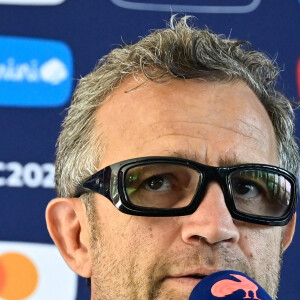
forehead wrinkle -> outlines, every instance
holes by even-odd
[[[186,124],[197,125],[199,126],[204,125],[211,126],[219,128],[226,130],[229,130],[236,133],[240,134],[240,131],[233,128],[235,127],[231,126],[224,126],[224,124],[213,123],[209,122],[201,121],[179,120],[177,120],[173,121],[169,120],[161,121],[161,120],[156,122],[152,122],[152,125],[159,126],[163,126],[160,128],[164,129],[170,127],[174,122],[175,126],[171,126],[171,129],[175,129],[177,131],[178,129],[176,125],[181,123]],[[233,120],[244,125],[245,126],[238,126],[236,127],[239,128],[243,127],[242,128],[242,129],[246,128],[253,128],[255,132],[256,131],[260,133],[261,133],[262,129],[256,126],[255,127],[256,122],[251,123],[247,122],[244,121],[246,120],[240,119],[235,117]],[[235,121],[234,125],[239,125],[236,122]],[[249,138],[253,136],[249,134]],[[231,122],[230,121],[229,125],[233,123]],[[247,131],[251,132],[251,130],[250,129]],[[220,118],[218,118],[219,122]],[[166,124],[167,126],[163,125]]]
[[[208,144],[205,142],[201,144],[201,148],[193,150],[192,148],[188,147],[183,147],[180,149],[170,149],[167,147],[163,149],[160,155],[180,158],[198,162],[206,165],[223,167],[236,165],[253,163],[253,159],[247,160],[236,153],[231,147],[228,151],[221,153],[217,161],[214,162],[210,156]],[[188,137],[199,140],[199,138],[192,136],[192,137],[187,135]],[[206,141],[206,139],[202,137],[201,141]],[[175,134],[175,136],[182,136],[179,134]],[[167,136],[173,136],[172,134]],[[252,148],[250,146],[249,150]],[[253,148],[255,152],[255,150],[257,149]],[[258,161],[255,163],[259,163]]]
[[[263,133],[267,133],[269,134],[271,132],[266,132],[270,130],[267,129],[263,131],[265,132],[262,131],[262,128],[256,126],[257,123],[256,122],[252,123],[248,123],[246,122],[242,119],[237,118],[238,121],[243,124],[245,129],[247,128],[248,129],[247,132],[251,133],[252,130],[252,132],[254,131],[258,133],[259,135],[263,135],[263,137],[264,137]],[[252,137],[254,136],[249,134],[248,137]],[[243,134],[246,136],[248,135]],[[273,127],[272,128],[273,130]]]
[[[243,137],[244,138],[251,139],[255,141],[260,143],[265,140],[265,136],[263,135],[261,130],[257,127],[251,124],[249,124],[241,120],[238,120],[246,126],[243,126],[242,130],[237,130],[231,127],[227,127],[217,124],[213,124],[205,122],[180,121],[166,122],[156,122],[151,125],[158,125],[162,128],[158,129],[158,128],[155,129],[159,130],[156,136],[152,138],[147,140],[146,144],[153,141],[163,137],[172,136],[182,136],[205,140],[205,138],[202,134],[201,136],[197,135],[198,131],[194,134],[180,133],[179,126],[173,126],[172,125],[170,129],[170,124],[174,123],[175,125],[179,125],[180,123],[195,124],[199,126],[215,127],[217,129],[222,129],[226,131],[234,132],[234,133]],[[251,134],[251,129],[243,130],[250,127],[254,129],[259,134]],[[162,125],[165,123],[167,123],[167,126]],[[205,130],[202,131],[205,132]]]

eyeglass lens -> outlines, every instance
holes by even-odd
[[[234,172],[229,177],[235,205],[239,211],[256,215],[279,217],[284,215],[288,208],[291,196],[291,184],[285,177],[269,171],[261,170],[244,170],[242,171]]]
[[[197,171],[187,166],[166,163],[162,164],[148,164],[131,168],[125,173],[125,188],[129,201],[136,206],[150,208],[165,208],[169,209],[186,207],[190,204],[197,190],[197,188],[203,179],[203,175]],[[236,209],[242,212],[255,215],[264,216],[280,217],[285,214],[289,205],[291,193],[291,183],[283,176],[268,170],[250,170],[252,169],[232,172],[229,176],[229,188],[232,192],[234,202]]]
[[[202,175],[195,170],[185,166],[169,164],[152,164],[148,165],[140,166],[130,169],[126,174],[126,192],[133,205],[151,208],[181,208],[189,205],[194,195],[198,185],[199,180],[201,180]]]

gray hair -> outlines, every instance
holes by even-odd
[[[223,82],[243,81],[250,87],[264,106],[272,122],[276,137],[280,166],[294,173],[298,173],[299,163],[298,147],[294,135],[294,113],[289,100],[276,90],[275,86],[279,73],[278,67],[262,53],[252,50],[250,43],[225,38],[224,36],[215,34],[206,29],[202,30],[196,29],[188,25],[189,16],[178,20],[173,16],[168,28],[154,31],[135,44],[115,49],[101,59],[96,67],[91,73],[80,80],[74,93],[71,105],[62,126],[62,131],[57,143],[56,173],[55,178],[58,195],[64,197],[72,196],[77,185],[84,179],[96,171],[105,147],[105,140],[93,131],[95,119],[95,113],[105,99],[127,76],[143,74],[150,80],[159,82],[176,78]]]

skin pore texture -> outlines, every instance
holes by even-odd
[[[67,215],[73,231],[64,232],[69,238],[62,238],[64,229],[48,226],[52,236],[69,266],[80,275],[92,278],[92,300],[187,300],[193,288],[200,280],[197,276],[208,275],[219,270],[232,269],[246,273],[260,283],[275,300],[277,292],[282,252],[288,247],[294,233],[295,217],[286,227],[272,227],[252,224],[233,220],[225,204],[221,189],[217,183],[211,182],[199,207],[192,215],[167,218],[130,216],[120,212],[103,196],[95,193],[94,212],[88,221],[85,208],[79,199],[56,199],[48,211],[56,212],[58,218]],[[175,79],[162,83],[147,81],[137,89],[138,82],[132,77],[125,80],[105,101],[97,111],[94,135],[101,134],[105,144],[105,150],[98,169],[119,161],[143,156],[171,156],[188,158],[207,165],[217,166],[232,165],[242,163],[258,163],[278,165],[276,142],[272,124],[265,110],[253,92],[243,83],[212,83],[195,80],[180,80]]]

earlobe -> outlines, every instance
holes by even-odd
[[[296,212],[293,217],[289,223],[283,228],[283,251],[285,251],[289,246],[292,241],[294,235],[296,223]]]
[[[88,225],[85,208],[84,204],[77,198],[58,198],[53,200],[48,204],[46,212],[46,220],[49,233],[64,259],[71,269],[81,276],[86,277],[91,277],[91,261],[89,243]]]

